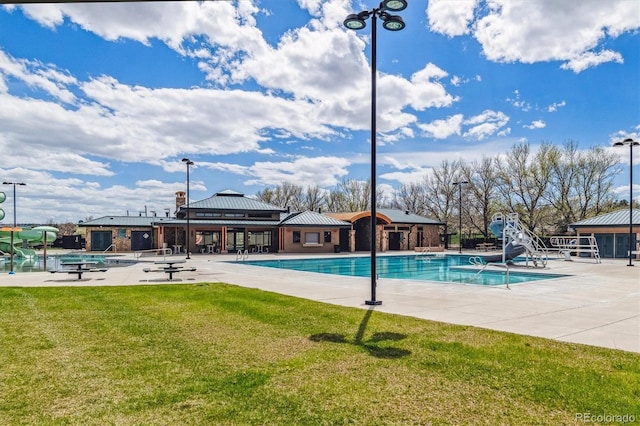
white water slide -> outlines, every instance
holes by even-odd
[[[520,248],[525,256],[526,266],[529,266],[529,261],[531,261],[535,267],[546,267],[548,256],[548,249],[542,240],[536,235],[527,229],[519,220],[517,213],[511,213],[504,217],[502,213],[497,213],[492,217],[491,228],[492,232],[497,236],[502,238],[503,246],[502,259],[505,263],[508,259],[507,247],[511,252],[515,248]]]

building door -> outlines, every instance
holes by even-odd
[[[401,249],[402,237],[402,232],[390,232],[388,233],[389,239],[389,250],[399,250]]]
[[[614,234],[594,234],[598,245],[599,253],[601,258],[614,258]]]
[[[227,250],[230,252],[234,252],[239,250],[244,251],[245,249],[245,234],[244,230],[228,229],[227,232]]]
[[[152,248],[152,241],[151,232],[147,231],[131,231],[131,250],[134,251],[148,250]]]
[[[91,246],[90,251],[105,251],[111,247],[112,243],[112,231],[91,231]]]
[[[615,258],[629,258],[629,234],[615,234]],[[635,251],[636,243],[635,238],[635,234],[633,234],[632,247]]]

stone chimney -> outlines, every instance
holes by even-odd
[[[186,192],[184,191],[178,191],[175,193],[176,197],[176,211],[178,211],[180,207],[186,204]]]

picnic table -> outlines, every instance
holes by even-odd
[[[173,280],[173,274],[182,272],[191,271],[195,271],[197,268],[186,268],[182,266],[175,266],[177,265],[186,263],[186,260],[165,260],[153,262],[157,265],[162,265],[157,269],[153,270],[150,268],[144,268],[143,271],[146,272],[163,272],[169,275],[169,280]]]
[[[92,268],[91,266],[95,265],[99,262],[95,261],[88,261],[84,260],[82,261],[71,261],[61,262],[60,265],[62,269],[49,271],[52,273],[63,272],[70,274],[77,275],[78,280],[82,279],[82,275],[86,272],[104,272],[108,269],[104,268]]]
[[[476,249],[478,250],[482,250],[486,252],[491,250],[495,250],[496,248],[495,244],[493,243],[483,242],[485,243],[479,243],[476,245]]]

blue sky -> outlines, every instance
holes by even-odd
[[[229,188],[249,195],[286,181],[330,189],[342,180],[370,178],[370,27],[354,33],[341,25],[347,14],[377,7],[377,0],[242,0],[236,1],[15,5],[0,5],[0,180],[26,182],[18,191],[18,222],[74,222],[90,217],[174,211],[174,191],[186,189],[186,167],[180,160],[186,156],[196,163],[190,172],[192,201]],[[535,147],[545,141],[561,144],[574,139],[582,150],[630,137],[640,140],[640,3],[636,0],[437,0],[409,0],[409,7],[401,13],[407,28],[393,33],[378,27],[378,182],[388,196],[403,183],[418,181],[445,159],[476,160],[505,153],[517,142],[527,141]],[[629,198],[629,150],[609,148],[620,154],[625,171],[615,179],[620,198]],[[5,224],[13,221],[12,187],[3,187],[8,199],[1,206],[6,213]],[[634,151],[634,176],[640,176],[640,151]],[[640,198],[640,184],[635,183],[634,199]]]

